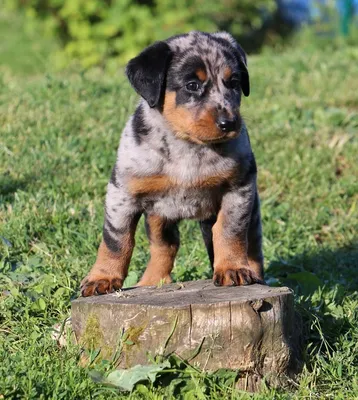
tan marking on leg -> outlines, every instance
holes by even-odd
[[[236,285],[244,285],[262,281],[261,275],[257,275],[256,270],[252,269],[249,263],[248,256],[248,245],[247,238],[230,238],[225,235],[224,230],[225,218],[222,211],[220,211],[216,222],[213,227],[214,265],[214,283],[219,286],[223,285],[227,286]]]
[[[147,222],[149,226],[150,234],[150,260],[144,273],[142,278],[138,284],[140,286],[156,285],[160,282],[170,283],[171,281],[170,274],[173,268],[175,259],[179,246],[178,244],[168,243],[163,236],[166,220],[159,216],[147,216]]]
[[[219,268],[226,268],[225,265],[236,265],[234,266],[246,265],[248,264],[247,255],[247,242],[245,239],[241,240],[238,238],[229,238],[225,236],[224,231],[225,218],[222,211],[220,210],[217,220],[212,229],[213,235],[214,254],[215,256],[214,265],[214,269]]]
[[[110,251],[103,240],[102,241],[99,247],[96,261],[88,275],[81,283],[81,294],[85,297],[100,294],[104,294],[112,292],[121,288],[128,272],[128,268],[135,243],[134,237],[137,223],[136,220],[129,229],[128,233],[120,237],[120,247],[121,249],[118,253]]]

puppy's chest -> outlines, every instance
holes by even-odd
[[[221,177],[226,177],[230,171],[237,167],[236,163],[233,159],[219,155],[207,148],[191,149],[189,150],[184,148],[182,151],[177,152],[173,151],[172,159],[166,161],[163,166],[163,173],[176,179],[184,184],[193,181],[202,181],[217,177],[218,179]]]
[[[149,214],[158,215],[162,216],[171,220],[192,219],[204,220],[209,218],[218,212],[222,196],[222,191],[217,189],[206,189],[183,189],[171,190],[162,194],[148,194],[140,199],[142,209]]]
[[[171,153],[171,157],[160,165],[153,158],[153,165],[158,165],[155,171],[145,175],[139,174],[129,182],[130,191],[140,200],[142,208],[147,212],[161,215],[171,219],[193,218],[198,219],[205,219],[217,213],[223,192],[230,182],[237,174],[237,163],[232,159],[221,156],[207,149],[200,149],[196,152],[191,149],[178,152],[174,149]]]

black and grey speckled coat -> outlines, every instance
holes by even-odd
[[[224,32],[210,34],[199,32],[190,32],[150,46],[127,64],[127,75],[134,89],[142,96],[135,113],[128,121],[121,136],[117,159],[107,190],[103,236],[96,262],[89,274],[82,282],[82,295],[86,296],[110,292],[121,287],[126,276],[134,244],[134,234],[139,217],[144,214],[150,243],[151,259],[139,284],[144,285],[156,284],[162,280],[168,282],[179,245],[178,222],[183,219],[194,219],[199,220],[211,263],[214,269],[214,284],[219,285],[240,285],[263,281],[263,263],[260,213],[256,182],[256,165],[245,124],[240,114],[241,94],[249,96],[250,86],[245,53],[230,35]]]

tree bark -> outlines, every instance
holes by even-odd
[[[117,349],[121,348],[118,367],[127,368],[139,364],[148,364],[148,352],[153,356],[158,354],[165,355],[174,353],[206,371],[211,371],[221,368],[239,369],[238,387],[245,390],[258,391],[264,377],[266,384],[277,387],[286,385],[290,378],[300,371],[302,364],[300,340],[300,324],[294,310],[293,293],[289,288],[272,288],[267,286],[257,285],[238,287],[215,287],[211,281],[196,281],[164,285],[160,287],[146,287],[128,288],[116,293],[94,297],[80,298],[72,302],[72,325],[78,341],[86,348],[101,349],[102,358],[110,358]]]

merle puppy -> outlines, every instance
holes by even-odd
[[[241,93],[248,97],[250,91],[249,78],[245,53],[232,36],[224,32],[211,34],[199,32],[191,32],[153,44],[129,62],[126,72],[130,82],[141,97],[137,109],[126,125],[122,134],[117,158],[107,190],[103,239],[98,251],[97,259],[88,276],[82,281],[81,292],[83,296],[88,296],[108,293],[121,288],[126,277],[134,245],[135,230],[140,216],[144,213],[147,233],[150,241],[150,261],[143,276],[138,285],[155,285],[161,281],[170,282],[170,275],[179,245],[178,221],[188,218],[199,221],[214,273],[214,285],[244,285],[264,282],[260,211],[256,180],[257,169],[245,124],[240,114]]]

